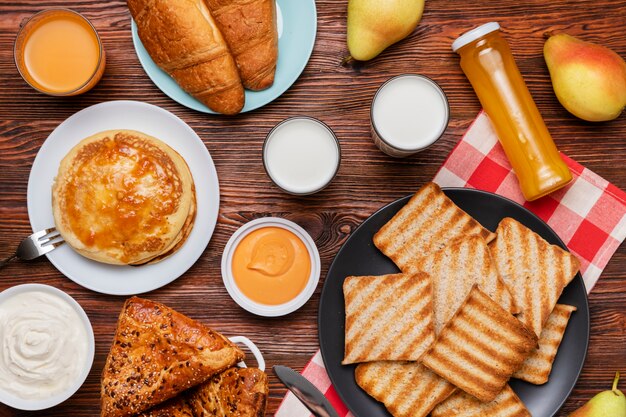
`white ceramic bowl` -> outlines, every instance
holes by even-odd
[[[318,250],[311,236],[303,229],[295,223],[285,219],[272,217],[266,217],[253,220],[240,227],[231,237],[226,245],[222,256],[221,269],[224,284],[229,294],[238,305],[250,312],[261,316],[270,317],[283,316],[296,310],[306,303],[314,292],[319,281],[321,264]],[[300,238],[306,247],[310,257],[311,267],[310,276],[304,289],[293,299],[285,303],[277,305],[268,305],[255,302],[242,293],[235,283],[232,271],[232,260],[236,248],[243,238],[252,232],[263,227],[278,227],[290,231]]]
[[[11,297],[22,293],[36,291],[44,292],[59,297],[74,309],[80,318],[85,330],[87,337],[87,352],[85,362],[81,371],[77,379],[64,391],[44,399],[36,400],[29,400],[18,397],[4,390],[0,389],[0,402],[17,409],[24,410],[41,410],[49,408],[59,404],[71,397],[82,385],[90,372],[93,362],[95,350],[95,343],[93,330],[90,321],[88,317],[80,305],[70,296],[66,293],[54,287],[41,284],[24,284],[9,288],[0,293],[0,305]]]

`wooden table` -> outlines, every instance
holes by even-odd
[[[494,19],[501,24],[521,70],[559,149],[621,188],[626,190],[626,114],[609,123],[590,124],[574,118],[557,102],[542,54],[543,34],[549,30],[563,31],[612,48],[626,58],[626,1],[598,0],[487,2],[475,0],[428,0],[422,21],[412,35],[368,63],[340,64],[345,55],[346,0],[317,0],[318,30],[314,52],[303,74],[284,95],[261,109],[232,118],[202,114],[176,104],[155,87],[143,71],[132,46],[129,13],[123,0],[100,1],[0,0],[0,238],[0,255],[7,256],[31,230],[27,213],[26,191],[31,165],[43,141],[60,122],[79,110],[97,103],[113,100],[138,100],[161,106],[185,120],[203,139],[216,165],[221,187],[221,204],[217,227],[205,252],[192,268],[172,283],[147,295],[230,335],[246,335],[259,345],[269,365],[282,364],[301,370],[318,348],[317,315],[320,291],[330,262],[352,231],[378,208],[413,191],[432,177],[480,109],[477,98],[459,67],[458,58],[450,49],[451,42],[465,30]],[[248,220],[269,215],[286,217],[302,225],[315,238],[322,260],[322,281],[311,300],[297,312],[282,318],[268,319],[253,316],[236,305],[227,294],[220,276],[220,255],[230,235]],[[108,60],[104,78],[90,93],[74,98],[51,98],[35,92],[19,77],[12,58],[13,41],[21,21],[32,13],[53,6],[71,7],[90,18],[102,37]],[[425,74],[438,82],[447,93],[451,108],[451,121],[443,138],[432,148],[414,157],[393,160],[374,147],[369,134],[369,105],[376,88],[389,77],[409,72]],[[275,123],[294,114],[317,117],[334,129],[342,145],[342,164],[337,177],[328,189],[312,197],[296,198],[285,194],[273,186],[263,170],[260,150],[266,134]],[[626,247],[619,248],[590,297],[591,337],[588,356],[579,382],[559,415],[567,415],[597,392],[609,388],[615,369],[626,373]],[[43,258],[30,263],[14,262],[0,273],[0,290],[22,283],[46,283],[66,291],[82,305],[92,321],[96,339],[96,356],[90,376],[78,393],[60,406],[38,413],[47,416],[94,416],[99,414],[99,379],[114,331],[117,317],[125,298],[94,293],[71,282]],[[267,415],[273,415],[286,391],[272,373]],[[32,415],[0,405],[0,416]]]

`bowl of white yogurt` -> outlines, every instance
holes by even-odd
[[[93,363],[95,347],[94,334],[90,321],[83,309],[74,299],[64,292],[48,285],[38,284],[25,284],[12,287],[0,293],[0,402],[19,410],[41,410],[57,405],[70,397],[81,387],[90,371]]]

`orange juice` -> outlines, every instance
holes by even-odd
[[[541,116],[519,71],[507,42],[500,34],[498,23],[491,22],[470,31],[455,40],[451,48],[461,56],[461,67],[472,85],[484,109],[492,123],[507,156],[518,178],[523,195],[529,201],[542,197],[566,185],[572,178],[570,171],[561,158]]]
[[[37,14],[26,23],[18,35],[15,47],[16,64],[23,78],[33,87],[42,92],[54,95],[74,95],[87,91],[97,83],[103,74],[105,57],[98,34],[88,20],[78,13],[65,9],[51,9]]]

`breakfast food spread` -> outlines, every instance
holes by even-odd
[[[160,260],[176,251],[185,241],[192,229],[195,216],[195,191],[192,176],[184,159],[170,147],[158,139],[137,131],[123,130],[99,132],[83,140],[63,158],[52,189],[53,214],[57,228],[67,243],[80,254],[96,261],[113,264],[137,265]]]
[[[14,294],[0,304],[0,389],[26,400],[42,400],[63,392],[73,385],[82,373],[88,359],[87,331],[81,318],[72,306],[56,295],[41,291],[30,291]]]
[[[263,90],[273,85],[278,55],[278,38],[275,0],[206,0],[206,4],[214,18],[217,25],[228,45],[237,65],[243,85],[247,90]]]
[[[126,301],[119,318],[116,333],[102,375],[101,401],[102,417],[117,417],[134,415],[145,411],[174,397],[187,389],[205,382],[215,375],[233,366],[244,358],[244,353],[236,346],[220,334],[162,304],[136,297]]]
[[[343,285],[343,290],[346,302],[346,327],[344,364],[382,360],[418,360],[434,340],[434,333],[432,307],[432,290],[430,277],[424,273],[418,273],[413,275],[353,276],[346,278]]]
[[[225,41],[205,3],[204,0],[158,0],[154,1],[142,0],[128,0],[129,9],[137,26],[139,36],[144,46],[156,64],[170,75],[183,89],[206,105],[212,110],[224,114],[236,114],[243,108],[245,99],[243,86],[234,60]]]
[[[234,251],[232,262],[232,272],[235,283],[245,296],[256,302],[271,305],[283,304],[295,298],[305,288],[311,273],[311,265],[310,256],[306,246],[299,237],[289,230],[278,227],[264,227],[253,231],[241,240]]]

